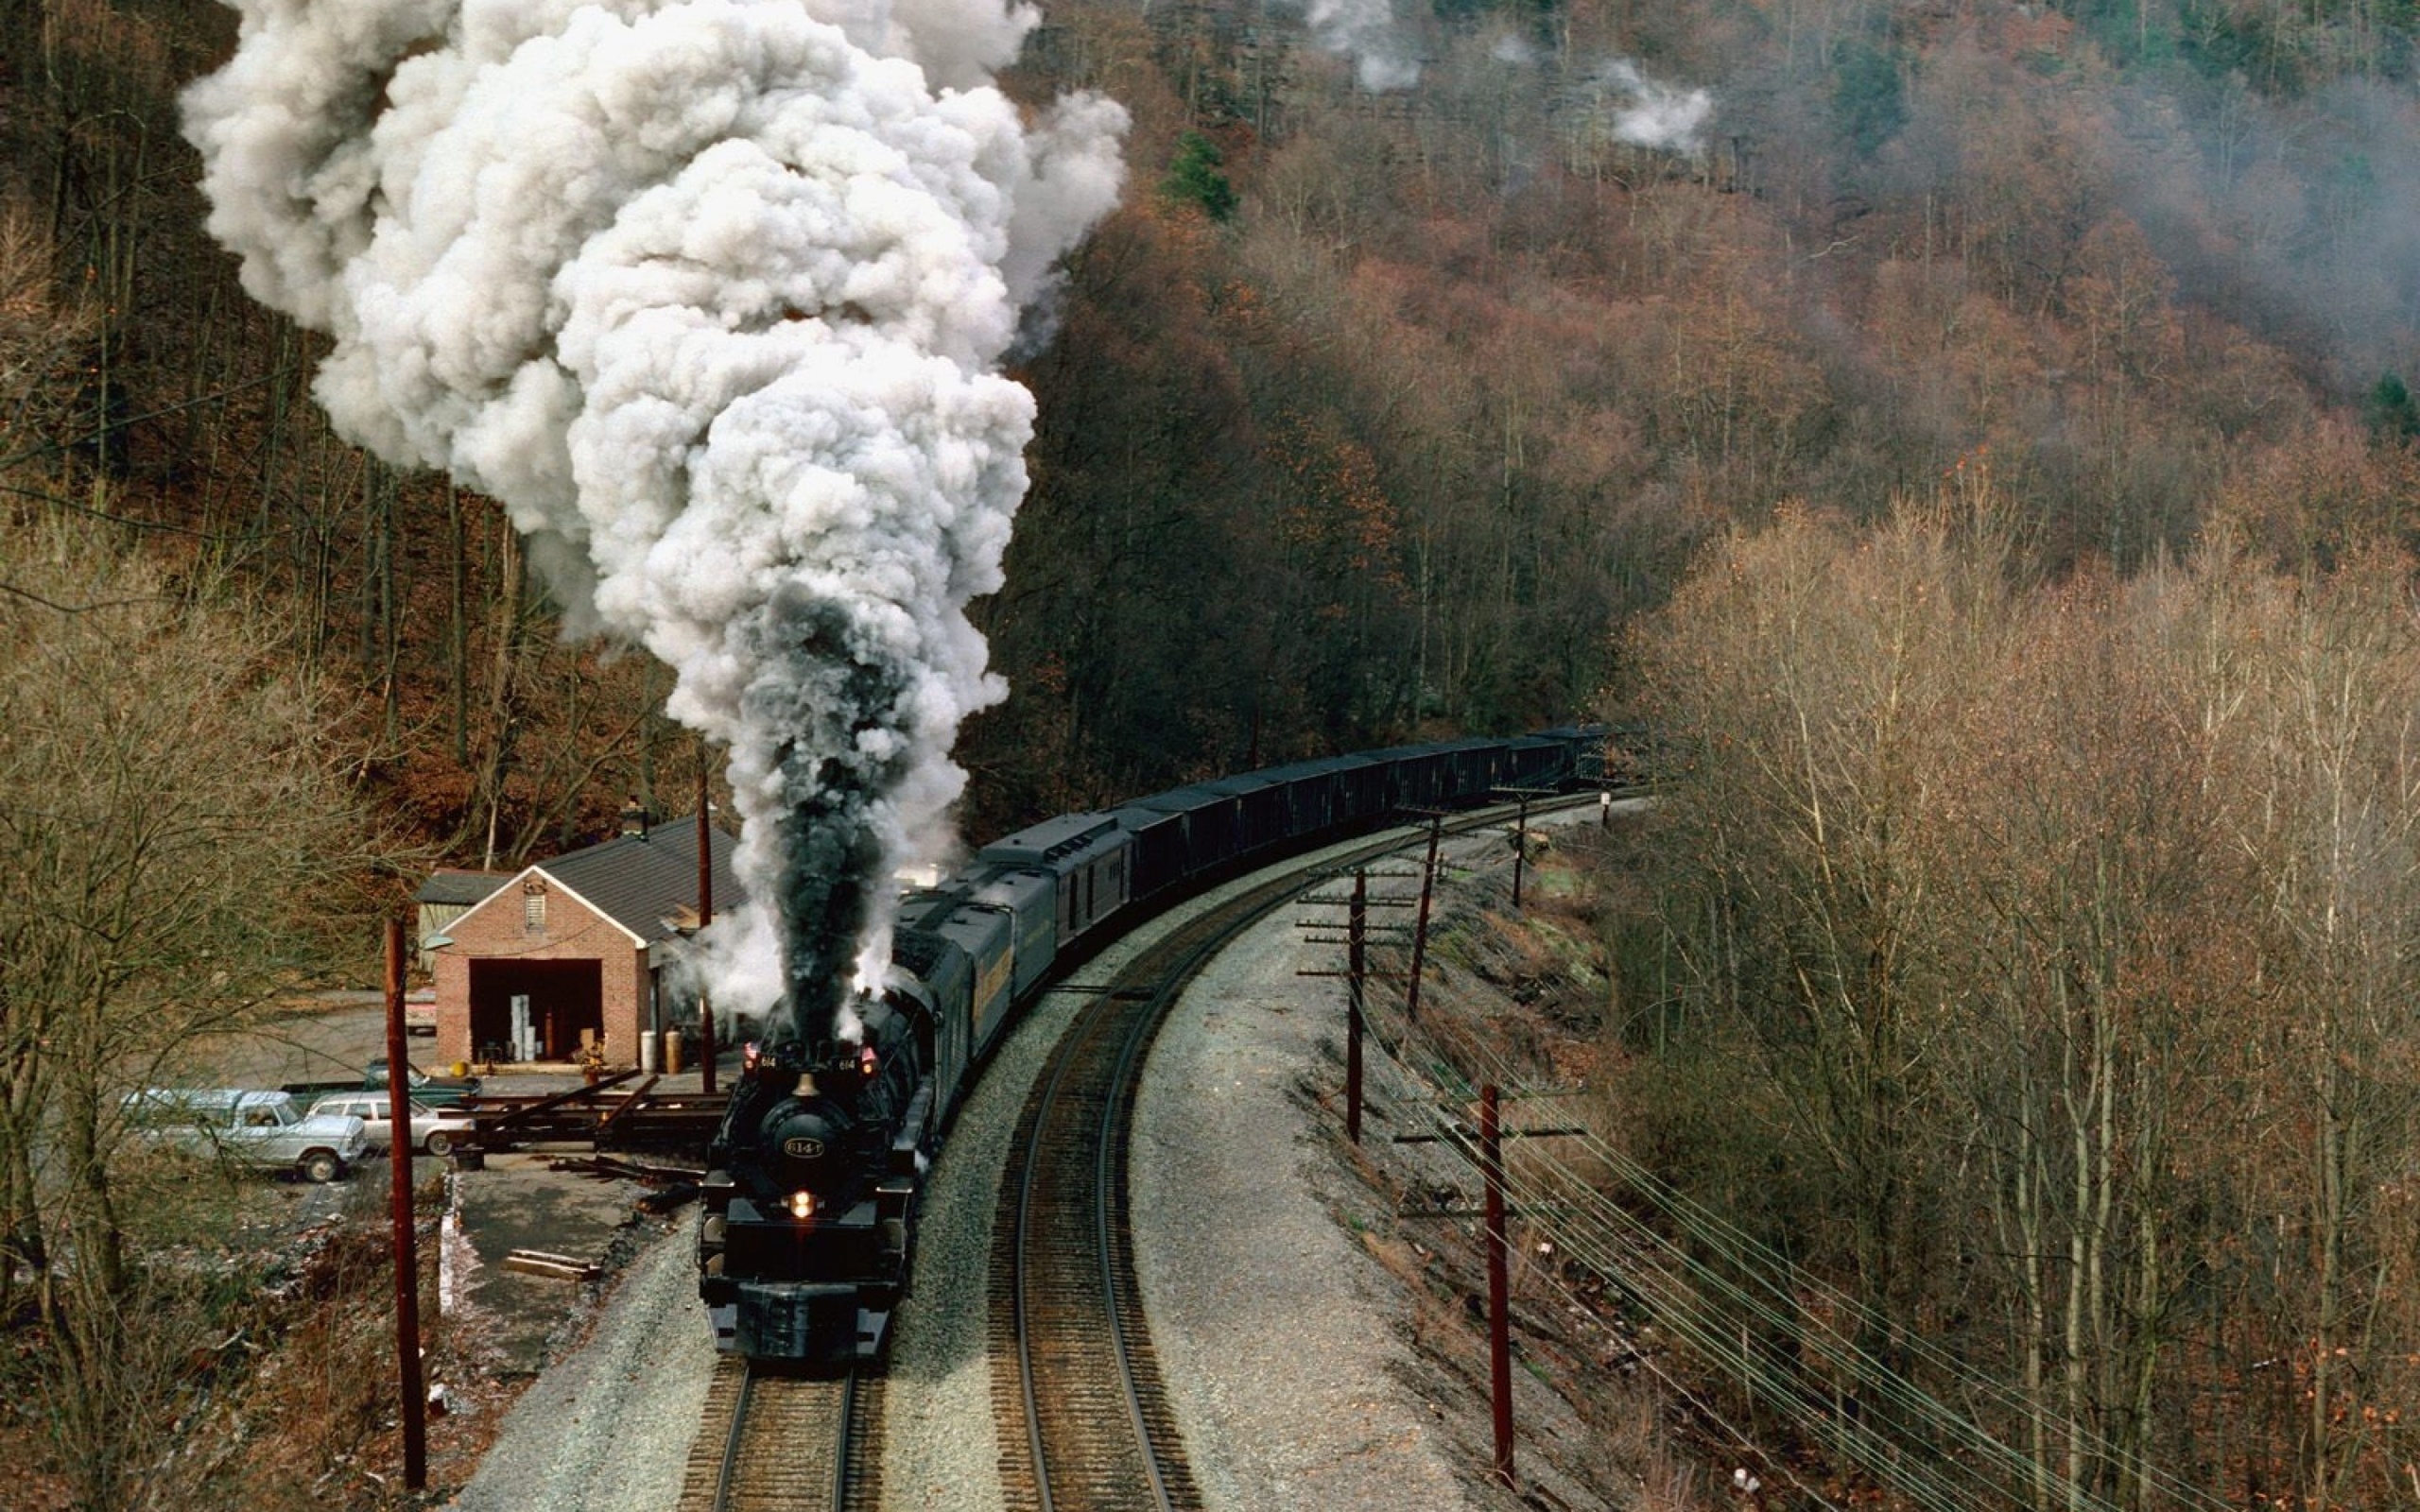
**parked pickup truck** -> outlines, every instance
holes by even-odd
[[[197,1155],[261,1168],[289,1169],[314,1183],[337,1180],[364,1154],[367,1144],[363,1121],[353,1116],[303,1115],[292,1093],[228,1089],[151,1088],[129,1093],[122,1103],[126,1118],[138,1136]]]
[[[408,1098],[432,1108],[457,1106],[478,1092],[481,1083],[477,1077],[435,1077],[407,1065]],[[288,1083],[282,1089],[308,1104],[334,1092],[384,1091],[388,1087],[387,1062],[384,1057],[371,1060],[364,1075],[357,1081],[330,1081]]]

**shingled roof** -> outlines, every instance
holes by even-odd
[[[417,902],[441,906],[470,906],[481,902],[512,878],[516,873],[484,871],[441,868],[432,873],[415,895]]]
[[[537,868],[649,946],[676,936],[675,919],[693,917],[697,902],[697,819],[695,816],[654,826],[644,835],[624,835],[537,864]],[[745,897],[731,868],[735,837],[716,827],[710,840],[714,909],[718,916],[741,903]]]

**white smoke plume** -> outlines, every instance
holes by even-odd
[[[1595,75],[1598,83],[1630,101],[1614,117],[1612,131],[1616,139],[1639,146],[1693,153],[1701,147],[1700,132],[1712,109],[1712,95],[1704,89],[1683,90],[1647,77],[1630,60],[1617,59],[1602,65]]]
[[[1497,35],[1490,48],[1490,56],[1498,62],[1522,67],[1537,67],[1542,61],[1539,50],[1516,32],[1508,30]]]
[[[1421,78],[1421,68],[1396,27],[1390,0],[1309,0],[1305,14],[1315,39],[1323,50],[1354,60],[1358,86],[1374,94],[1411,88]]]
[[[670,712],[727,747],[743,834],[737,864],[758,915],[731,920],[713,980],[720,1005],[760,1013],[786,996],[796,1035],[846,1034],[851,978],[887,963],[890,871],[947,847],[944,816],[965,781],[948,754],[960,720],[1004,694],[963,606],[997,586],[1033,418],[1030,396],[995,370],[1057,261],[1116,199],[1125,113],[1114,102],[1073,95],[1033,125],[989,82],[1038,18],[986,0],[233,0],[243,16],[237,54],[185,95],[187,132],[203,152],[213,233],[242,256],[247,289],[335,339],[315,389],[341,433],[395,463],[438,468],[504,502],[578,631],[601,628],[643,644],[679,674]]]

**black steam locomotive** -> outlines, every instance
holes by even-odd
[[[1598,774],[1604,731],[1566,728],[1512,739],[1471,739],[1302,763],[1178,788],[1106,812],[1060,816],[985,847],[964,872],[902,901],[888,993],[857,1005],[860,1039],[817,1046],[751,1047],[710,1159],[699,1240],[700,1287],[720,1351],[829,1367],[878,1357],[894,1306],[908,1288],[924,1177],[974,1072],[1019,1006],[1031,999],[1070,954],[1208,881],[1382,822],[1399,810],[1477,804],[1497,786],[1546,787]]]

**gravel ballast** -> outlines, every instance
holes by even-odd
[[[1392,1368],[1405,1352],[1399,1288],[1331,1213],[1326,1194],[1340,1178],[1295,1087],[1342,1030],[1342,984],[1295,972],[1330,967],[1335,951],[1302,946],[1292,908],[1266,919],[1212,963],[1164,1024],[1147,1069],[1131,1163],[1137,1266],[1158,1351],[1197,1482],[1210,1509],[1319,1509],[1323,1512],[1468,1506],[1461,1474],[1426,1404],[1413,1400]]]

